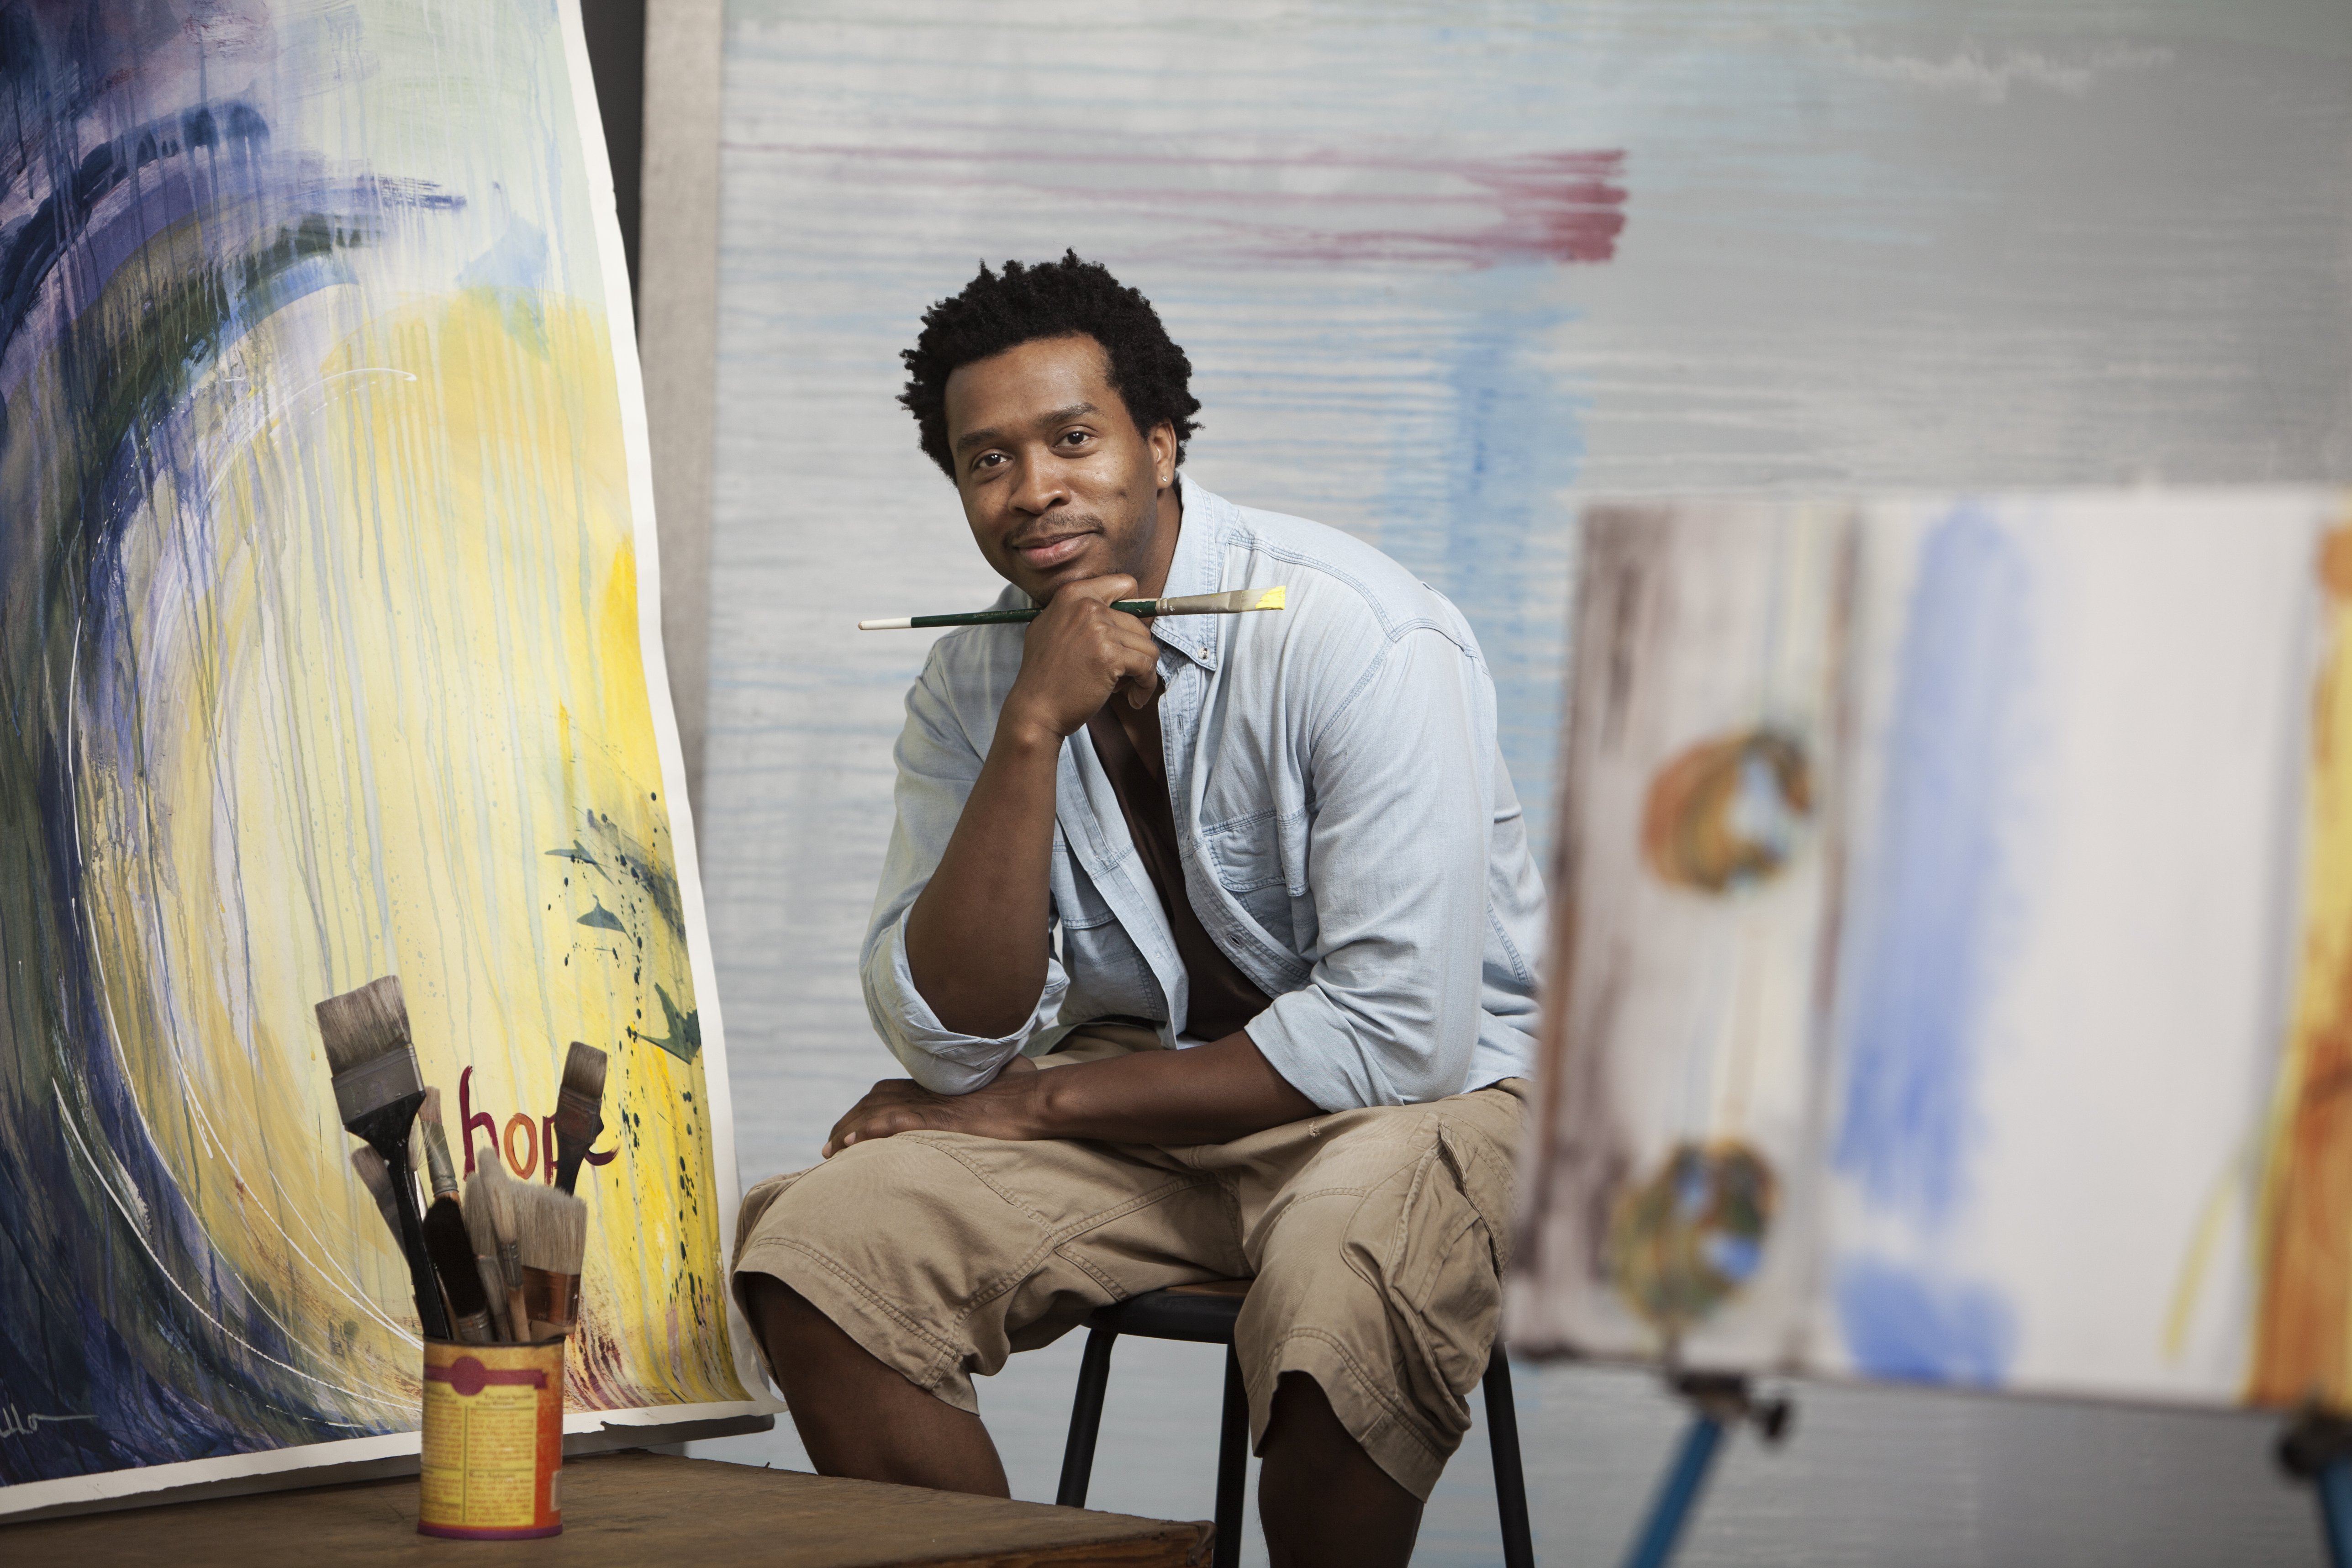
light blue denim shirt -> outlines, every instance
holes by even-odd
[[[1497,742],[1494,688],[1473,634],[1453,605],[1381,553],[1339,531],[1293,517],[1235,507],[1180,477],[1182,521],[1165,595],[1286,585],[1285,611],[1157,619],[1164,754],[1188,898],[1211,939],[1273,1001],[1246,1031],[1283,1079],[1328,1110],[1433,1100],[1528,1071],[1544,896]],[[1086,731],[1063,742],[1049,884],[1057,949],[1030,1021],[1012,1036],[984,1039],[944,1028],[911,980],[904,944],[907,914],[942,857],[1022,662],[1024,626],[963,627],[939,639],[909,696],[898,752],[897,819],[861,963],[873,1024],[917,1081],[955,1094],[983,1085],[1024,1046],[1034,1052],[1073,1026],[1109,1015],[1157,1020],[1169,1045],[1184,1046],[1189,985],[1168,921]],[[1008,587],[1000,606],[1025,607],[1026,596]]]

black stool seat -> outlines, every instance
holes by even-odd
[[[1095,1310],[1087,1321],[1089,1327],[1056,1500],[1062,1506],[1084,1507],[1107,1387],[1111,1349],[1118,1334],[1224,1345],[1226,1352],[1216,1501],[1213,1568],[1234,1568],[1238,1564],[1248,1442],[1247,1394],[1233,1344],[1234,1327],[1249,1289],[1248,1279],[1203,1282],[1152,1291]],[[1507,1363],[1499,1343],[1493,1348],[1483,1381],[1506,1568],[1533,1568],[1531,1533]]]
[[[1247,1281],[1232,1280],[1178,1287],[1149,1292],[1096,1310],[1087,1320],[1089,1327],[1144,1337],[1230,1345],[1247,1289]]]

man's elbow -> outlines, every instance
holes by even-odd
[[[922,1088],[937,1094],[958,1096],[968,1093],[992,1081],[1003,1065],[972,1066],[946,1059],[934,1054],[893,1042],[893,1050],[910,1078]]]

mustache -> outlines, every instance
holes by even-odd
[[[1050,543],[1076,535],[1106,531],[1102,520],[1093,516],[1071,516],[1066,514],[1049,525],[1040,525],[1025,528],[1006,538],[1002,545],[1006,550],[1016,551]]]

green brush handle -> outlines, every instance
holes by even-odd
[[[1032,609],[995,610],[909,616],[909,626],[913,628],[961,626],[1027,623],[1035,619],[1041,612]],[[1112,601],[1112,608],[1142,617],[1155,616],[1158,612],[1156,600]]]

